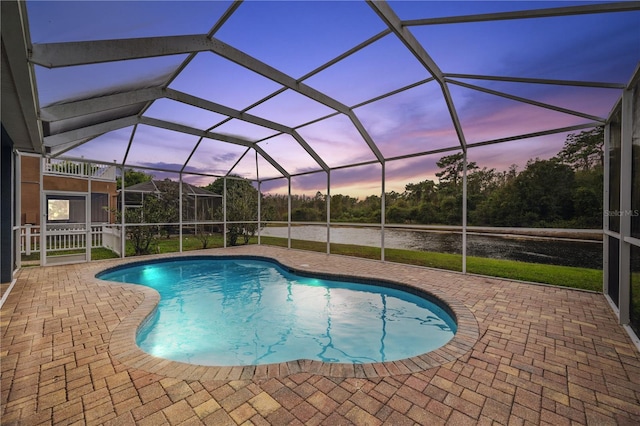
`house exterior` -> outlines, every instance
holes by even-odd
[[[41,216],[41,189],[45,194],[44,200],[48,203],[58,200],[69,200],[71,206],[74,206],[74,194],[90,194],[90,223],[113,223],[114,215],[109,212],[116,208],[114,201],[117,194],[115,166],[105,167],[65,161],[56,161],[38,156],[20,155],[21,184],[20,225],[41,225],[44,218],[49,222],[84,221],[85,212],[80,209],[72,209],[75,216],[60,220],[50,217],[50,208],[43,208]],[[42,170],[42,181],[40,178]]]

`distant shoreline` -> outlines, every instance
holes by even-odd
[[[602,242],[603,238],[603,232],[599,229],[573,229],[551,228],[528,228],[506,227],[489,227],[467,226],[467,233],[477,235],[499,235],[505,237],[513,236],[514,238],[521,237],[528,238],[555,239],[596,242]],[[458,233],[462,232],[462,226],[440,225],[398,224],[385,224],[385,229],[396,229],[409,230],[419,232],[435,232]],[[373,228],[380,228],[381,224],[360,223],[332,222],[330,227]],[[291,225],[294,226],[326,226],[326,223],[318,222],[298,222]],[[287,226],[284,222],[268,223],[268,227],[278,227]]]

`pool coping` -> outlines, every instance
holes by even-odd
[[[375,378],[415,373],[423,371],[455,361],[469,353],[479,338],[479,329],[477,320],[469,308],[449,295],[433,288],[428,288],[426,283],[422,285],[398,280],[379,279],[346,273],[333,274],[297,268],[278,256],[237,254],[209,252],[205,254],[176,253],[143,259],[124,259],[108,266],[103,266],[98,270],[92,270],[90,279],[98,285],[123,286],[143,294],[143,301],[113,329],[108,346],[109,353],[120,362],[128,367],[139,369],[152,373],[183,380],[264,380],[272,378],[280,378],[299,373],[306,373],[328,377],[351,378]],[[443,302],[453,315],[457,325],[457,332],[450,341],[438,349],[419,355],[401,360],[359,364],[329,363],[313,360],[303,359],[279,363],[247,366],[206,366],[186,363],[153,356],[140,349],[136,343],[136,335],[139,328],[154,312],[160,299],[158,291],[142,285],[111,282],[99,279],[95,275],[103,271],[135,263],[184,257],[199,258],[223,257],[252,258],[274,262],[294,273],[305,275],[319,275],[331,278],[354,279],[360,282],[381,282],[416,294],[425,293],[434,299]]]

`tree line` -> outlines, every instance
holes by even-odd
[[[560,152],[548,160],[530,159],[522,171],[515,165],[504,171],[478,166],[475,161],[467,163],[467,203],[468,225],[480,226],[535,227],[598,228],[602,226],[603,168],[603,127],[568,135]],[[438,181],[428,179],[417,183],[408,183],[402,193],[394,192],[385,193],[386,219],[387,223],[458,225],[462,223],[463,177],[463,153],[456,153],[441,158],[436,164],[440,170],[436,174]],[[379,223],[381,216],[381,201],[379,196],[372,195],[363,199],[338,194],[330,196],[331,221],[348,222]],[[326,221],[326,196],[318,191],[314,196],[292,195],[292,221]],[[267,195],[262,199],[263,220],[287,220],[288,199],[287,195]]]

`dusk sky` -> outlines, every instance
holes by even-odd
[[[640,11],[454,24],[410,26],[410,31],[444,73],[487,75],[627,84],[640,59]],[[293,77],[297,80],[388,27],[364,1],[244,1],[213,37]],[[32,43],[45,43],[208,33],[231,3],[226,1],[61,2],[57,1],[27,1]],[[432,81],[352,110],[386,159],[460,145],[439,83]],[[302,81],[349,107],[432,77],[392,32],[345,59]],[[256,152],[228,143],[194,136],[139,124],[126,159],[127,167],[144,166],[179,171],[196,148],[184,170],[224,176],[234,165],[233,173],[255,180],[282,176],[260,156],[256,175]],[[108,94],[163,84],[189,55],[174,55],[117,62],[49,69],[35,66],[40,107]],[[295,129],[331,168],[375,160],[375,156],[349,118],[342,114],[299,127],[336,111],[294,91],[288,89],[246,112]],[[555,111],[447,83],[468,144],[593,122],[591,119]],[[282,88],[280,84],[213,53],[201,51],[167,87],[242,111]],[[159,99],[143,115],[258,142],[259,146],[291,174],[321,169],[312,157],[289,135],[235,119],[222,123],[226,116],[167,99]],[[460,79],[460,82],[606,118],[622,91],[611,89]],[[592,3],[556,1],[482,2],[390,1],[390,5],[401,20],[568,6]],[[522,169],[529,158],[550,158],[562,148],[567,132],[470,149],[468,156],[480,166],[505,170],[513,163]],[[69,157],[123,163],[133,126],[99,136],[65,153]],[[376,164],[331,172],[332,193],[356,196],[380,195],[381,166]],[[387,162],[387,191],[403,192],[405,184],[435,178],[435,161],[451,152]],[[291,179],[295,194],[327,193],[325,172]],[[263,192],[286,193],[286,179],[263,183]],[[201,186],[213,181],[215,177],[193,176],[184,179]],[[177,178],[177,174],[154,172],[155,176]]]

